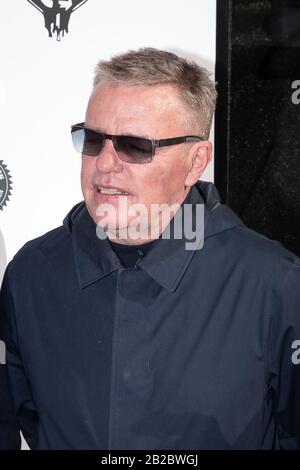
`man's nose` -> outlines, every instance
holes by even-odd
[[[99,172],[118,172],[122,171],[122,167],[123,167],[122,163],[118,157],[113,145],[113,141],[106,139],[103,147],[100,153],[96,158],[96,166]]]

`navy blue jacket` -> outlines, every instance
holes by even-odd
[[[220,202],[214,184],[199,181],[192,189],[188,200],[195,204],[204,204],[204,246],[197,250],[185,250],[185,239],[159,240],[145,257],[139,259],[134,268],[124,268],[107,239],[101,240],[95,236],[95,225],[82,202],[74,207],[61,226],[25,245],[8,265],[1,290],[1,313],[5,327],[3,335],[7,348],[7,365],[13,402],[20,427],[31,449],[300,449],[300,356],[298,352],[300,336],[300,259],[277,242],[269,239],[246,227],[230,208]]]

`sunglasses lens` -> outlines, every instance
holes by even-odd
[[[151,140],[143,138],[138,137],[124,136],[119,136],[114,138],[114,145],[115,149],[118,153],[120,159],[127,162],[132,163],[144,163],[151,162],[152,158],[152,144]]]
[[[86,155],[91,156],[97,156],[100,152],[102,148],[104,140],[103,136],[97,132],[87,129],[79,128],[81,129],[76,129],[72,131],[72,137],[74,148],[79,152]]]
[[[149,139],[131,136],[114,136],[112,139],[115,150],[119,156],[120,160],[131,163],[144,163],[151,162],[153,154],[152,141]],[[84,128],[77,126],[73,126],[72,131],[72,137],[74,148],[82,154],[90,156],[95,156],[99,155],[103,147],[105,140],[105,135],[93,130]]]

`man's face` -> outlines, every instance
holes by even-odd
[[[97,157],[82,155],[81,185],[87,208],[95,223],[104,226],[108,222],[114,224],[116,220],[117,229],[124,229],[136,218],[136,214],[128,214],[128,209],[134,204],[142,204],[150,213],[152,204],[181,204],[188,192],[191,185],[189,172],[191,165],[192,154],[189,150],[196,144],[182,144],[156,149],[154,157],[150,163],[136,164],[121,161],[116,154],[111,140],[106,140],[101,152]],[[184,108],[172,85],[138,86],[117,85],[107,82],[101,82],[92,93],[86,112],[85,126],[108,134],[141,136],[156,139],[175,137],[185,134],[180,123],[180,114]],[[127,195],[108,195],[99,193],[99,187],[114,188],[130,193]],[[99,208],[104,207],[103,204],[109,204],[115,209],[114,220],[110,219],[109,213],[99,213]],[[120,202],[122,198],[123,205],[120,210]]]

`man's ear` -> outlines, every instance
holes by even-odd
[[[202,141],[196,144],[191,150],[191,154],[188,156],[191,160],[189,171],[186,178],[185,184],[188,188],[197,182],[209,163],[212,157],[212,145],[210,141],[206,140],[207,141]]]

